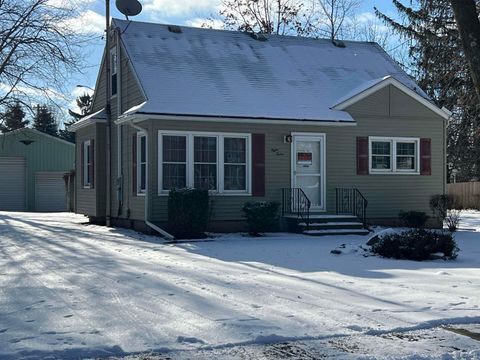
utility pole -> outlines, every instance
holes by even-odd
[[[105,0],[106,8],[106,28],[105,32],[106,36],[106,102],[105,106],[106,116],[106,226],[111,227],[111,65],[110,42],[110,0]]]

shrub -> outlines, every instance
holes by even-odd
[[[400,211],[399,216],[399,217],[402,221],[406,227],[417,228],[423,228],[428,218],[427,214],[425,212],[415,211]]]
[[[461,215],[461,210],[451,209],[453,210],[448,211],[448,213],[444,221],[447,227],[450,232],[455,232],[457,229],[460,221]]]
[[[381,237],[378,242],[372,245],[372,252],[388,258],[416,260],[417,261],[432,259],[434,254],[438,253],[442,253],[444,259],[456,259],[458,252],[458,248],[452,234],[444,232],[424,230],[425,229],[413,229],[400,233],[390,233]]]
[[[205,231],[207,230],[210,214],[210,207],[208,190],[196,189],[179,189],[181,190],[172,189],[169,194],[168,203],[168,231],[178,239],[184,239],[205,238]]]
[[[430,208],[437,218],[443,222],[446,218],[448,214],[448,210],[453,208],[453,200],[452,196],[445,194],[438,194],[440,195],[435,195],[431,197],[430,202]]]
[[[243,206],[242,210],[244,213],[246,218],[248,230],[250,235],[257,236],[264,232],[270,231],[274,231],[278,223],[278,217],[277,215],[279,207],[279,203],[275,202],[248,202]]]

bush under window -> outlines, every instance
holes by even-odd
[[[168,231],[177,239],[185,239],[206,238],[205,233],[207,229],[210,215],[210,203],[208,190],[204,189],[173,189],[169,192],[168,205]]]
[[[242,210],[244,213],[246,218],[249,234],[255,236],[259,236],[261,233],[275,231],[277,227],[278,223],[278,216],[279,202],[249,202],[244,205]]]
[[[421,229],[414,229],[399,233],[392,233],[382,236],[377,242],[372,245],[372,252],[388,258],[415,260],[419,261],[437,258],[452,259],[456,258],[459,250],[455,241],[451,233],[436,231],[432,231]]]

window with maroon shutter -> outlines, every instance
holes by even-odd
[[[368,175],[369,173],[369,146],[368,137],[357,137],[357,175]]]
[[[137,135],[135,132],[132,137],[132,191],[135,196],[137,195]]]
[[[369,151],[369,174],[406,174],[419,175],[421,166],[420,151],[420,139],[407,137],[368,137],[369,143],[368,147]]]
[[[429,138],[424,138],[420,139],[420,174],[423,175],[431,175],[431,155],[432,157],[431,148],[431,139]]]
[[[252,196],[265,196],[265,134],[252,134]]]

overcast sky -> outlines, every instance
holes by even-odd
[[[88,64],[84,74],[72,74],[70,87],[71,91],[71,98],[70,107],[74,109],[74,99],[87,89],[76,88],[77,83],[94,88],[99,64],[101,59],[104,43],[102,36],[105,23],[105,0],[77,0],[81,8],[81,16],[73,20],[71,25],[76,30],[81,32],[88,31],[92,39],[91,45],[84,49]],[[200,26],[205,18],[217,12],[218,5],[220,0],[140,0],[143,6],[142,14],[131,19],[152,22],[194,26]],[[386,13],[392,14],[394,10],[391,0],[363,0],[357,14],[363,16],[372,16],[374,6]],[[111,16],[119,18],[124,18],[115,8],[115,1],[111,0]]]

